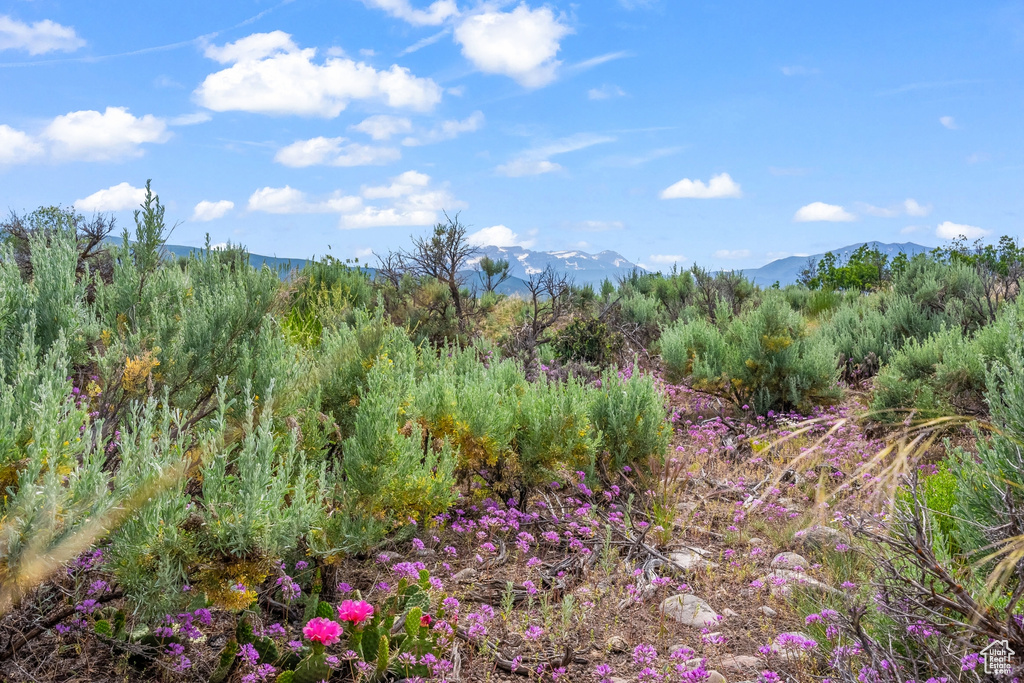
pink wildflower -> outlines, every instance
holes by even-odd
[[[342,621],[348,621],[357,626],[367,619],[373,616],[374,608],[368,602],[362,601],[345,600],[338,608],[338,618]]]
[[[319,617],[310,620],[303,629],[303,633],[308,640],[327,646],[335,643],[339,641],[342,630],[340,624],[332,620]]]

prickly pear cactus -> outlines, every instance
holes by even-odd
[[[231,639],[224,647],[220,654],[218,665],[209,678],[209,683],[224,683],[229,677],[236,663],[237,655],[239,649],[239,645],[236,639]]]
[[[381,635],[379,641],[377,653],[377,674],[382,677],[386,673],[390,663],[389,638],[385,635]]]
[[[278,675],[276,679],[276,683],[294,683],[294,671],[284,671]]]
[[[326,656],[322,651],[318,654],[313,654],[301,661],[293,672],[292,683],[319,683],[327,680],[330,676],[330,669],[326,663]]]
[[[316,616],[319,617],[329,619],[333,619],[337,616],[334,609],[329,602],[319,601],[316,610]]]

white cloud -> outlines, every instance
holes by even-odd
[[[451,17],[458,16],[459,12],[455,0],[437,0],[423,10],[413,8],[409,0],[363,0],[364,4],[383,10],[393,17],[401,19],[411,24],[419,26],[436,26],[441,24]]]
[[[680,254],[651,254],[648,260],[653,263],[664,264],[668,264],[670,265],[683,262],[688,261],[688,258]]]
[[[203,200],[198,203],[194,208],[192,216],[192,221],[203,222],[214,220],[222,217],[234,208],[234,202],[227,200],[223,200],[214,202]]]
[[[557,163],[550,161],[550,157],[580,150],[596,145],[615,141],[613,137],[582,133],[553,141],[553,142],[524,151],[511,161],[496,168],[497,173],[510,177],[520,177],[547,173],[562,170],[562,166]]]
[[[407,171],[393,178],[391,184],[386,186],[378,186],[364,187],[361,192],[362,196],[368,199],[396,198],[412,194],[427,187],[431,181],[430,176],[416,171]]]
[[[917,217],[926,216],[930,213],[932,209],[931,205],[924,206],[920,204],[912,198],[909,198],[894,206],[886,207],[879,207],[864,203],[858,205],[859,210],[869,215],[886,218],[896,217],[905,215]]]
[[[546,160],[517,159],[503,165],[499,165],[496,169],[499,174],[511,177],[520,177],[538,175],[563,170],[563,168],[560,164]]]
[[[379,100],[392,107],[428,111],[442,99],[442,89],[432,79],[415,77],[408,69],[393,64],[389,70],[377,70],[367,64],[338,56],[328,58],[321,64],[314,63],[315,48],[300,49],[286,32],[276,31],[271,33],[255,34],[220,47],[208,46],[205,55],[219,62],[233,64],[228,68],[208,75],[194,94],[200,105],[215,111],[242,111],[280,115],[288,114],[329,118],[337,117],[352,100]]]
[[[417,146],[431,144],[456,138],[463,133],[476,131],[483,125],[485,117],[481,111],[476,111],[464,120],[449,120],[443,121],[427,132],[419,136],[405,138],[402,144],[408,146]]]
[[[339,191],[322,200],[312,200],[306,193],[286,185],[282,188],[266,187],[259,189],[249,197],[248,210],[277,214],[335,213],[340,215],[339,228],[352,229],[389,226],[408,226],[429,225],[437,222],[439,210],[462,209],[466,205],[454,198],[445,187],[431,187],[431,177],[415,171],[409,171],[392,178],[389,185],[364,187],[359,196],[346,195]],[[363,200],[391,200],[383,205],[365,205]]]
[[[451,28],[445,28],[440,31],[432,35],[426,37],[418,41],[407,47],[398,53],[399,58],[418,51],[437,42],[451,32]]]
[[[42,133],[42,137],[51,143],[51,152],[55,158],[100,161],[142,155],[141,145],[145,143],[164,143],[170,138],[165,121],[151,115],[136,118],[124,107],[107,107],[104,113],[90,110],[73,112],[55,118]]]
[[[828,204],[821,202],[815,202],[800,208],[793,217],[796,222],[847,222],[854,221],[856,217],[852,214],[848,212],[841,206]]]
[[[466,207],[464,203],[456,199],[444,188],[431,188],[431,176],[415,171],[408,171],[392,178],[390,185],[362,187],[361,198],[368,200],[391,199],[391,206],[366,206],[361,211],[348,213],[341,218],[340,225],[341,229],[356,229],[373,227],[430,225],[436,223],[440,210],[454,210]]]
[[[350,130],[354,130],[369,135],[372,139],[380,141],[389,139],[396,134],[412,132],[412,122],[407,118],[381,114],[368,117],[358,124],[350,126]]]
[[[204,123],[212,120],[212,116],[206,112],[198,112],[190,114],[174,117],[167,122],[173,126],[186,126]]]
[[[13,49],[26,51],[31,55],[39,55],[54,51],[73,52],[87,43],[77,35],[74,28],[62,25],[49,20],[44,20],[28,24],[16,20],[7,15],[0,15],[0,50]]]
[[[437,218],[436,212],[425,210],[415,210],[411,211],[394,208],[382,208],[369,206],[356,213],[347,214],[341,217],[340,228],[345,229],[361,229],[375,227],[415,226],[435,224]]]
[[[949,221],[945,221],[937,226],[935,233],[939,238],[950,240],[963,236],[970,240],[980,239],[992,233],[991,231],[975,226],[954,223]]]
[[[901,234],[910,234],[927,231],[929,228],[922,226],[909,225],[901,229]]]
[[[125,181],[119,184],[106,189],[100,190],[84,198],[75,201],[74,206],[77,210],[89,212],[97,212],[118,211],[137,208],[145,201],[146,192],[145,188],[136,188]]]
[[[0,125],[0,165],[25,163],[41,156],[44,152],[44,147],[28,134],[5,125]]]
[[[921,217],[929,215],[932,209],[932,205],[923,206],[910,197],[903,202],[904,211],[909,216]]]
[[[721,198],[737,198],[743,196],[740,186],[732,179],[728,173],[722,173],[711,177],[707,185],[703,181],[697,180],[683,179],[662,191],[660,195],[661,199],[694,198],[700,199]]]
[[[483,72],[509,76],[526,88],[535,88],[544,86],[554,81],[560,62],[556,58],[562,38],[572,32],[550,8],[544,7],[533,10],[524,2],[510,12],[486,11],[469,16],[456,27],[454,37],[461,46],[463,55]]]
[[[282,188],[265,187],[256,191],[250,196],[247,206],[248,210],[276,214],[333,213],[343,213],[358,210],[362,205],[362,198],[355,196],[346,196],[339,192],[322,201],[310,201],[305,193],[287,185]]]
[[[748,258],[751,254],[750,250],[744,249],[737,250],[718,250],[713,253],[714,258],[732,260]]]
[[[530,248],[535,244],[534,240],[521,239],[519,235],[504,225],[497,225],[484,228],[468,235],[467,242],[471,245],[479,247],[491,246],[502,247],[515,247]]]
[[[950,130],[956,130],[958,127],[953,116],[943,116],[939,118],[940,124],[946,128]]]
[[[332,138],[319,137],[306,140],[301,140],[280,149],[275,156],[275,162],[294,168],[300,168],[318,165],[327,165],[341,167],[348,167],[385,164],[401,159],[401,152],[397,148],[377,147],[355,143],[347,143],[346,137]]]
[[[621,97],[627,95],[619,86],[615,85],[605,84],[598,88],[593,88],[588,91],[588,98],[591,100],[603,100],[615,97]]]

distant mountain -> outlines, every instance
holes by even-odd
[[[767,288],[777,281],[783,286],[796,282],[802,269],[806,267],[809,259],[819,260],[825,255],[823,253],[810,256],[793,256],[777,260],[755,269],[747,269],[741,272],[756,284]],[[913,243],[894,243],[890,244],[873,241],[871,242],[854,244],[830,251],[845,260],[855,251],[865,244],[876,249],[892,258],[900,253],[905,253],[910,257],[920,253],[930,252],[931,248]]]
[[[592,254],[577,250],[547,251],[535,251],[519,247],[505,247],[488,246],[480,248],[478,256],[471,260],[471,265],[475,266],[484,255],[494,260],[506,260],[510,263],[510,275],[523,281],[528,280],[530,276],[544,271],[550,264],[557,272],[570,274],[577,285],[589,284],[598,285],[607,277],[614,282],[617,277],[624,275],[638,267],[614,251],[603,251],[596,254]]]

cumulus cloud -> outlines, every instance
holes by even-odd
[[[416,77],[407,69],[393,64],[389,70],[378,70],[364,63],[340,56],[330,56],[321,64],[314,61],[316,48],[300,49],[286,32],[276,31],[270,33],[255,34],[223,46],[206,47],[206,56],[230,67],[208,75],[194,93],[199,104],[214,111],[242,111],[267,114],[314,116],[334,119],[353,100],[377,100],[391,107],[430,111],[442,98],[442,88],[431,79]]]
[[[234,202],[227,200],[215,201],[217,202],[202,200],[194,208],[192,216],[192,221],[203,222],[214,220],[222,217],[234,208]]]
[[[441,122],[421,135],[408,137],[403,140],[402,144],[406,146],[417,146],[435,143],[453,139],[463,133],[474,132],[482,127],[485,117],[481,111],[476,111],[464,120],[446,120]]]
[[[44,147],[30,135],[6,125],[0,125],[0,165],[10,165],[24,163],[44,155]]]
[[[943,116],[939,118],[940,124],[944,127],[950,130],[956,130],[958,127],[953,116]]]
[[[106,189],[100,190],[86,197],[75,201],[73,206],[78,210],[88,212],[99,212],[118,211],[137,208],[145,201],[146,192],[145,188],[134,187],[127,182],[124,182]]]
[[[250,196],[247,206],[248,210],[276,214],[335,213],[341,213],[358,210],[362,205],[362,199],[357,196],[348,196],[338,192],[323,200],[317,201],[311,201],[305,193],[287,185],[282,188],[265,187],[256,191]]]
[[[90,110],[72,112],[55,118],[44,130],[41,137],[50,143],[52,155],[58,159],[73,159],[95,161],[102,161],[142,155],[141,145],[145,143],[164,143],[170,138],[165,120],[149,115],[136,118],[124,107],[107,107],[103,113]]]
[[[72,52],[87,44],[76,33],[74,28],[62,25],[49,20],[43,20],[29,24],[18,21],[7,15],[0,15],[0,50],[23,50],[34,56],[55,51]]]
[[[909,216],[921,217],[926,216],[930,213],[932,209],[931,205],[923,206],[913,199],[909,198],[903,202],[903,206],[905,213]]]
[[[368,117],[358,124],[350,126],[350,130],[361,132],[378,141],[387,140],[397,134],[408,133],[412,132],[412,121],[407,118],[381,114]]]
[[[550,157],[581,150],[596,145],[615,141],[614,137],[582,133],[554,141],[525,151],[508,163],[499,166],[495,169],[499,174],[511,177],[518,177],[542,174],[562,170],[562,166],[557,163],[550,161]]]
[[[606,84],[599,87],[588,90],[588,98],[591,100],[603,100],[612,98],[625,96],[627,94],[619,86],[615,85]]]
[[[333,138],[317,137],[307,140],[301,140],[280,149],[275,156],[275,161],[289,167],[298,168],[320,165],[347,167],[388,164],[401,158],[401,153],[397,148],[379,147],[348,142],[344,137]]]
[[[688,258],[680,254],[653,254],[649,256],[648,260],[653,263],[670,265],[687,261]]]
[[[713,255],[715,258],[731,260],[742,259],[749,257],[751,254],[750,250],[745,249],[733,250],[726,250],[724,249],[715,251]]]
[[[662,199],[693,198],[701,199],[720,198],[736,198],[742,196],[741,188],[731,177],[727,172],[712,177],[706,185],[703,181],[697,180],[683,179],[662,191],[660,195]]]
[[[468,235],[467,242],[471,245],[479,247],[491,246],[502,247],[515,247],[530,248],[535,244],[534,240],[524,239],[505,225],[497,225],[484,228]]]
[[[408,0],[362,0],[367,6],[383,10],[393,17],[398,18],[417,26],[436,26],[459,14],[455,0],[437,0],[429,5],[426,9],[415,9]]]
[[[935,233],[939,238],[950,240],[964,237],[970,240],[975,240],[990,235],[992,231],[975,226],[954,223],[946,220],[937,226]]]
[[[430,176],[414,171],[408,171],[392,178],[390,184],[377,186],[364,186],[359,195],[347,195],[339,191],[323,199],[312,199],[304,192],[290,186],[261,188],[251,195],[248,202],[248,210],[277,214],[334,213],[340,215],[339,227],[346,229],[392,226],[408,226],[429,225],[437,222],[439,210],[464,208],[464,204],[453,197],[445,186],[433,187]],[[367,205],[364,201],[375,201],[374,205]]]
[[[814,202],[800,208],[793,217],[796,222],[849,222],[855,220],[855,216],[847,211],[841,206],[828,204],[821,202]]]
[[[561,39],[573,31],[547,6],[532,10],[524,1],[510,12],[492,10],[470,15],[455,28],[454,39],[461,46],[463,55],[480,71],[509,76],[526,88],[540,88],[555,80],[560,62],[556,59]]]

